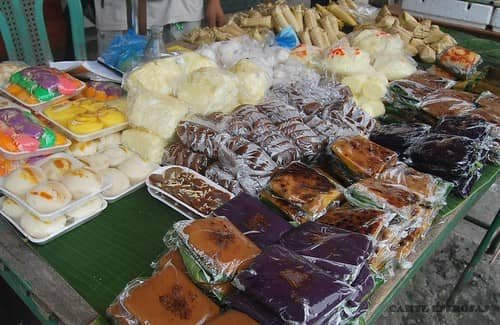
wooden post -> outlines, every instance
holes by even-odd
[[[138,0],[138,16],[139,34],[142,35],[146,35],[147,31],[147,0]]]

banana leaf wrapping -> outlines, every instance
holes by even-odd
[[[304,211],[307,220],[315,220],[326,211],[329,206],[334,205],[338,205],[343,199],[342,192],[343,188],[318,170],[309,167],[299,162],[296,162],[289,165],[288,167],[278,171],[274,174],[268,185],[270,191],[277,196],[282,199],[301,210]]]
[[[278,241],[282,235],[293,228],[287,221],[257,199],[247,194],[242,193],[217,209],[214,213],[215,216],[221,216],[225,217],[230,221],[246,236],[260,248],[270,245]]]
[[[199,282],[218,284],[230,281],[239,271],[251,264],[254,258],[260,253],[260,249],[246,237],[228,220],[222,217],[210,217],[212,218],[184,221],[180,221],[174,224],[174,230],[176,235],[180,242],[178,245],[181,255],[188,257],[185,261],[186,269],[191,270],[190,274],[195,274],[194,278]],[[186,263],[189,260],[194,263]]]
[[[378,178],[382,181],[388,183],[405,186],[410,191],[419,196],[421,201],[427,205],[433,207],[443,207],[446,203],[446,198],[453,186],[453,184],[442,179],[429,174],[420,172],[410,167],[403,163],[398,163],[398,164],[384,171]]]
[[[467,196],[470,192],[475,182],[480,176],[480,172],[483,166],[481,161],[484,157],[484,150],[478,141],[462,136],[443,134],[431,134],[422,138],[408,148],[405,154],[408,157],[410,166],[420,171],[434,175],[451,182],[455,185],[455,193],[463,197]]]
[[[401,156],[407,148],[414,142],[424,135],[428,134],[430,132],[431,126],[423,123],[409,123],[407,124],[392,124],[380,125],[371,132],[370,136],[370,140],[380,145],[395,151]]]
[[[366,236],[324,224],[313,222],[308,222],[293,229],[283,236],[280,242],[281,245],[293,251],[325,271],[331,276],[337,280],[343,281],[350,284],[357,278],[361,269],[373,254],[373,245],[371,240]]]
[[[405,186],[392,184],[375,179],[365,179],[352,185],[346,189],[345,194],[346,198],[352,205],[365,208],[387,209],[396,213],[405,219],[410,220],[414,218],[414,211],[421,202],[419,196],[413,193],[407,188]]]
[[[233,282],[236,287],[271,310],[273,314],[279,316],[284,323],[310,324],[329,323],[338,318],[347,300],[355,294],[353,288],[343,282],[334,280],[329,274],[295,253],[279,245],[272,245],[265,248],[263,252],[257,257],[251,267],[239,273]]]
[[[392,98],[393,105],[397,108],[401,110],[418,110],[420,107],[424,97],[428,94],[434,90],[434,89],[419,82],[406,79],[393,81],[389,84],[389,97]]]
[[[354,136],[352,137],[345,137],[337,139],[331,146],[331,154],[327,158],[329,161],[327,167],[329,174],[339,181],[345,186],[349,186],[355,182],[367,177],[375,177],[387,168],[396,164],[397,160],[397,153],[378,144],[362,136]]]

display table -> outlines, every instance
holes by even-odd
[[[151,274],[150,264],[164,249],[162,237],[175,221],[183,219],[178,213],[149,196],[144,188],[128,197],[110,205],[99,217],[44,246],[32,245],[23,240],[16,230],[4,221],[0,222],[0,258],[4,266],[0,273],[35,313],[40,318],[50,324],[60,320],[64,323],[78,323],[103,322],[106,308],[129,281],[137,277]],[[471,195],[464,201],[453,195],[449,196],[447,205],[443,210],[428,234],[417,246],[410,259],[414,263],[411,269],[398,269],[395,276],[378,289],[371,298],[372,303],[367,317],[369,323],[374,322],[391,302],[394,297],[405,287],[420,267],[434,252],[459,222],[495,181],[500,172],[500,167],[489,165],[484,169],[483,175],[475,186]]]

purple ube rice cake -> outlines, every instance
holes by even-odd
[[[356,291],[356,295],[352,298],[352,302],[358,303],[362,302],[365,297],[373,290],[375,286],[375,282],[369,267],[366,263],[361,269],[358,275],[351,285]]]
[[[328,261],[355,266],[359,270],[373,254],[373,245],[371,241],[367,236],[327,225],[314,222],[307,222],[290,231],[281,238],[280,244],[297,253],[311,260],[312,259],[316,265],[328,270],[330,263],[323,263],[323,261]],[[358,276],[356,271],[354,277]]]
[[[284,324],[280,317],[275,314],[265,306],[258,301],[253,299],[241,291],[238,291],[226,298],[226,302],[230,307],[246,314],[261,324],[272,325],[277,325]]]
[[[250,267],[240,272],[233,282],[235,286],[266,306],[282,319],[286,323],[295,323],[326,324],[333,318],[338,317],[346,301],[353,296],[354,290],[348,285],[343,282],[336,280],[324,271],[293,252],[279,245],[272,245],[265,248]]]
[[[293,228],[288,222],[256,198],[244,193],[243,192],[214,211],[215,216],[223,216],[230,220],[237,228],[260,248],[270,245],[278,241],[282,235]]]

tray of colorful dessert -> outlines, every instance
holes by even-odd
[[[233,198],[234,195],[219,185],[211,181],[205,177],[190,169],[182,166],[170,165],[158,169],[149,175],[146,181],[146,185],[156,193],[159,193],[170,200],[161,200],[166,204],[177,210],[177,206],[172,205],[173,202],[187,209],[193,213],[199,218],[204,218],[226,202]],[[192,214],[187,215],[187,217],[192,219]]]
[[[107,201],[99,195],[87,201],[81,205],[71,210],[51,221],[44,221],[32,214],[26,209],[15,201],[9,198],[4,197],[0,198],[0,213],[20,232],[32,243],[41,244],[45,244],[52,240],[97,217],[107,206]]]
[[[151,172],[159,167],[157,165],[145,160],[138,155],[121,144],[120,133],[115,133],[99,139],[86,142],[78,142],[71,145],[68,151],[87,166],[99,172],[103,178],[108,178],[111,183],[111,187],[103,192],[104,199],[111,203],[116,201],[144,186],[146,179]]]
[[[77,160],[63,153],[60,153],[42,160],[31,166],[27,165],[14,170],[11,174],[0,179],[0,191],[41,220],[49,222],[80,206],[110,188],[112,184],[109,179],[103,177],[96,171],[86,166]]]
[[[80,93],[81,97],[90,98],[101,101],[108,101],[118,99],[124,95],[124,91],[120,85],[112,82],[98,81],[88,81],[84,90]]]
[[[37,156],[47,155],[64,150],[71,145],[71,141],[61,134],[46,126],[30,112],[27,109],[17,108],[4,108],[0,109],[0,152],[6,158],[12,160],[22,160]]]
[[[0,87],[0,91],[27,107],[34,110],[40,110],[48,105],[60,100],[74,96],[81,92],[85,87],[85,83],[64,72],[52,68],[44,67],[28,67],[12,74],[9,79],[8,83]]]
[[[45,108],[40,114],[57,126],[67,135],[73,139],[82,142],[93,140],[114,133],[118,132],[126,128],[128,124],[127,118],[125,114],[117,108],[95,99],[79,99],[77,100],[64,102]]]

